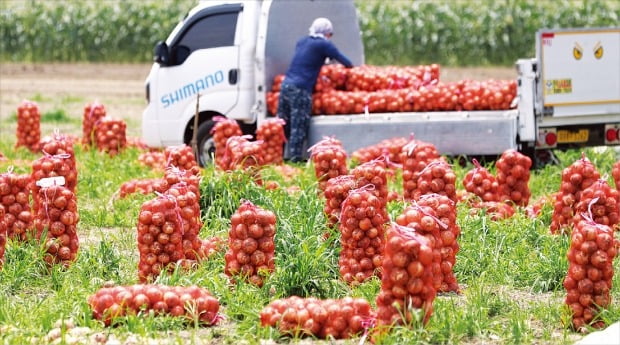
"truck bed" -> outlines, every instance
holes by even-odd
[[[344,115],[320,115],[312,117],[308,141],[308,146],[312,145],[326,136],[333,136],[341,140],[345,148],[349,154],[360,148],[376,144],[382,140],[397,137],[404,137],[409,138],[412,133],[414,138],[434,144],[441,154],[454,155],[492,155],[499,154],[508,149],[516,149],[517,124],[518,110],[502,110],[500,111],[461,111],[439,112],[383,113]]]

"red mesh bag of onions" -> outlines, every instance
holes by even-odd
[[[375,275],[379,275],[383,253],[385,228],[390,219],[386,207],[378,197],[372,193],[373,185],[368,185],[351,191],[342,204],[339,228],[341,235],[341,250],[339,260],[339,270],[344,281],[352,285],[358,285]]]
[[[41,130],[40,129],[40,116],[41,118],[39,107],[35,102],[25,100],[18,106],[17,113],[17,125],[16,132],[17,140],[15,146],[16,148],[20,147],[24,147],[33,152],[39,151],[40,145]]]
[[[416,187],[409,191],[409,196],[414,200],[419,200],[423,195],[434,194],[444,195],[454,202],[457,202],[456,187],[456,175],[448,163],[440,159],[436,159],[427,164],[425,168],[417,174],[417,178],[415,179]]]
[[[35,182],[45,178],[63,177],[63,185],[75,194],[77,185],[77,174],[75,162],[75,158],[70,153],[61,153],[53,155],[43,152],[44,156],[34,160],[32,164],[31,183],[30,189],[31,188],[33,196],[33,211],[36,213],[39,209],[39,200],[36,196],[40,190],[40,186]]]
[[[499,201],[511,202],[518,206],[525,207],[528,205],[531,194],[528,183],[530,178],[530,169],[532,165],[531,159],[527,156],[522,154],[515,150],[505,150],[495,164],[496,168],[496,175],[498,186],[498,191]]]
[[[423,203],[415,202],[411,205],[405,208],[401,214],[396,217],[396,224],[414,229],[419,234],[426,237],[432,250],[432,263],[431,263],[433,287],[436,291],[439,291],[444,281],[444,277],[442,269],[442,255],[441,251],[442,245],[442,241],[441,232],[449,231],[448,225],[439,220],[436,210],[431,205],[434,200],[437,205],[437,201],[431,196]]]
[[[222,116],[216,116],[212,119],[215,123],[210,133],[213,135],[215,150],[215,160],[216,166],[223,170],[229,170],[229,163],[222,159],[225,158],[227,142],[230,137],[237,136],[242,136],[243,134],[239,125],[236,120],[226,118]]]
[[[620,191],[620,160],[616,162],[615,162],[612,167],[612,176],[614,180],[616,189]]]
[[[61,133],[56,129],[52,135],[44,138],[41,142],[41,150],[45,156],[49,156],[63,158],[63,164],[61,165],[57,162],[53,163],[58,167],[57,171],[60,175],[65,177],[66,185],[72,192],[76,193],[78,175],[77,166],[74,149],[74,140],[70,137]],[[69,169],[65,174],[64,169]]]
[[[152,193],[155,191],[162,193],[166,191],[169,185],[165,181],[160,178],[141,178],[139,179],[133,179],[122,183],[118,191],[120,198],[124,198],[130,195],[135,193],[139,193],[143,195],[147,195]]]
[[[431,266],[433,262],[433,252],[432,245],[428,238],[418,233],[415,229],[392,223],[387,232],[385,251],[383,260],[381,286],[376,302],[377,323],[375,337],[379,337],[395,325],[411,325],[415,322],[426,324],[429,320],[433,311],[433,302],[436,296],[436,291],[433,285],[433,274]]]
[[[281,164],[283,161],[283,156],[284,144],[286,141],[284,130],[285,120],[278,118],[272,118],[264,121],[259,125],[256,131],[256,139],[263,142],[264,160],[264,164]]]
[[[46,244],[46,253],[43,258],[49,265],[60,264],[67,266],[76,260],[77,254],[79,247],[79,241],[77,233],[77,224],[79,220],[79,216],[77,210],[77,196],[68,188],[62,185],[62,179],[47,179],[36,181],[40,188],[35,198],[37,199],[40,206],[35,215],[34,220],[34,227],[37,234],[37,238],[45,238]],[[54,184],[59,182],[59,186]]]
[[[202,325],[210,326],[218,323],[224,317],[219,312],[220,304],[218,300],[205,289],[197,286],[171,286],[148,284],[137,284],[126,286],[107,286],[100,289],[88,298],[88,303],[93,313],[94,319],[103,321],[105,325],[109,326],[127,316],[138,315],[150,315],[152,310],[154,316],[164,316],[184,318],[188,323],[197,321]]]
[[[260,208],[248,200],[244,200],[236,211],[231,217],[231,227],[229,231],[228,249],[225,255],[225,273],[230,277],[240,277],[259,287],[263,285],[264,279],[275,270],[275,245],[274,240],[276,229],[276,215],[271,211]]]
[[[610,186],[607,181],[607,177],[603,177],[595,182],[590,186],[583,190],[580,195],[580,200],[574,205],[575,213],[573,219],[573,223],[580,221],[582,217],[582,213],[591,212],[591,217],[593,221],[599,224],[606,225],[613,229],[617,227],[619,223],[620,203],[620,192]]]
[[[111,156],[115,156],[127,147],[126,124],[122,119],[118,119],[107,116],[98,120],[95,124],[95,144],[98,150],[106,153]]]
[[[378,198],[383,206],[387,205],[388,199],[388,168],[387,170],[388,163],[385,156],[382,156],[377,159],[371,161],[357,166],[351,172],[355,179],[358,186],[372,185],[373,187],[370,191]]]
[[[314,168],[316,178],[318,182],[319,191],[324,191],[328,180],[348,173],[347,162],[347,153],[339,142],[335,141],[331,138],[325,138],[308,149]]]
[[[337,177],[329,179],[327,182],[324,193],[325,200],[324,213],[327,219],[327,223],[329,227],[333,227],[334,225],[338,224],[340,216],[342,202],[345,200],[351,190],[357,189],[357,183],[356,183],[353,175],[341,175]]]
[[[400,155],[400,162],[402,165],[403,195],[406,200],[413,200],[414,196],[414,192],[417,188],[417,180],[421,171],[432,161],[441,158],[436,148],[433,144],[414,139],[411,139],[407,144],[403,146]]]
[[[563,170],[560,189],[555,195],[554,206],[551,220],[550,229],[551,233],[566,233],[572,224],[572,218],[574,215],[574,205],[580,201],[581,192],[600,178],[600,174],[595,167],[583,153],[582,157]]]
[[[467,172],[462,182],[467,192],[471,193],[477,196],[485,202],[489,202],[491,201],[495,202],[499,201],[498,190],[498,183],[495,176],[494,176],[475,159],[473,159],[474,169]]]
[[[138,273],[140,282],[154,281],[161,273],[174,270],[176,263],[185,258],[182,244],[184,226],[183,228],[182,210],[173,196],[159,193],[157,197],[142,204],[138,218],[137,231],[137,239],[139,255]]]
[[[575,223],[571,236],[570,245],[567,255],[569,265],[567,275],[564,280],[563,285],[567,292],[565,300],[572,317],[572,328],[579,331],[585,331],[585,326],[590,325],[596,328],[601,328],[605,326],[604,321],[598,317],[599,313],[611,305],[611,296],[612,282],[614,271],[613,265],[620,243],[614,236],[613,231],[608,225],[598,224],[592,219],[592,208],[589,207],[588,213],[581,213],[581,219]],[[596,203],[596,198],[590,202],[590,206]]]
[[[85,146],[90,146],[94,145],[95,141],[95,134],[94,136],[95,125],[100,119],[106,116],[106,110],[104,105],[97,102],[92,102],[94,103],[89,103],[84,106],[82,126],[82,141]]]
[[[4,258],[7,238],[7,226],[5,220],[5,210],[4,206],[0,203],[0,270],[2,267],[4,262]]]
[[[438,194],[428,194],[423,196],[416,202],[420,206],[428,206],[433,210],[437,218],[437,223],[439,226],[439,238],[435,238],[436,249],[441,253],[440,268],[442,279],[441,286],[436,290],[439,292],[458,292],[460,291],[453,269],[456,262],[456,255],[460,248],[458,242],[461,232],[460,228],[456,221],[457,215],[456,203],[446,196]]]
[[[191,147],[187,145],[182,145],[178,146],[170,146],[165,148],[164,152],[165,168],[175,167],[179,169],[188,171],[195,175],[199,175],[200,169],[197,162],[193,151]]]
[[[312,297],[304,298],[292,296],[287,298],[274,300],[260,311],[261,326],[277,328],[281,334],[296,337],[308,336],[323,339],[346,339],[365,334],[374,322],[374,314],[368,301],[362,298],[345,297],[341,299],[327,299],[323,300]]]
[[[33,234],[28,232],[33,229],[34,214],[31,208],[30,198],[31,192],[31,178],[30,174],[17,174],[13,172],[12,167],[9,167],[9,170],[5,173],[0,174],[0,204],[2,204],[5,210],[4,219],[7,230],[7,236],[13,239],[25,241]]]
[[[176,201],[176,205],[181,209],[180,213],[183,223],[182,222],[183,231],[182,240],[184,255],[185,259],[194,260],[205,257],[205,253],[202,252],[203,244],[198,236],[202,225],[200,214],[200,209],[199,200],[197,194],[192,190],[191,186],[184,182],[180,182],[173,185],[166,191],[166,195],[174,197]]]

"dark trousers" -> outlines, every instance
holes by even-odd
[[[293,85],[282,83],[278,104],[277,116],[285,120],[286,123],[284,128],[286,136],[288,140],[288,157],[292,160],[301,160],[303,157],[303,148],[307,135],[309,127],[312,105],[312,94],[305,89],[301,89]]]

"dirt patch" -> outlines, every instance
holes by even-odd
[[[146,105],[145,96],[144,80],[148,74],[150,65],[142,64],[21,64],[1,63],[0,68],[0,121],[4,121],[14,115],[20,102],[25,99],[35,101],[39,106],[42,114],[56,111],[60,111],[70,118],[81,122],[84,106],[88,103],[97,101],[105,105],[108,115],[126,120],[128,124],[128,136],[139,136],[140,130],[141,115]],[[14,135],[14,126],[3,126],[0,130],[0,137],[7,135]],[[67,134],[81,135],[81,126],[73,126]],[[42,127],[42,136],[48,132],[49,128]]]

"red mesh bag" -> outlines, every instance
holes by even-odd
[[[215,148],[215,162],[218,167],[223,170],[229,170],[229,163],[223,160],[226,154],[227,141],[230,137],[237,136],[242,136],[243,134],[239,125],[236,120],[226,118],[222,116],[217,116],[212,119],[215,123],[211,131],[213,137]]]
[[[240,277],[257,286],[262,286],[265,278],[275,270],[275,247],[274,240],[276,228],[276,215],[271,211],[262,209],[245,199],[231,218],[231,227],[229,231],[228,249],[225,255],[225,273],[230,277]]]
[[[4,206],[5,212],[3,219],[7,228],[7,235],[11,238],[24,241],[28,239],[29,233],[33,228],[34,213],[32,212],[30,200],[31,190],[31,176],[28,174],[14,174],[11,168],[8,172],[0,174],[0,203]]]
[[[441,158],[435,146],[432,144],[417,140],[411,139],[402,149],[400,155],[400,161],[402,165],[403,193],[404,200],[413,200],[413,194],[417,187],[418,174],[432,161]]]
[[[485,202],[489,202],[491,201],[495,202],[499,201],[498,190],[498,183],[496,179],[486,168],[481,166],[479,162],[475,159],[472,160],[475,168],[467,172],[463,180],[463,185],[466,191],[477,196]]]
[[[614,271],[613,264],[620,242],[614,238],[613,230],[609,226],[595,223],[590,214],[581,213],[581,219],[575,223],[571,236],[570,248],[567,254],[569,265],[567,275],[564,280],[563,285],[567,292],[565,302],[572,315],[572,329],[583,331],[585,325],[590,325],[596,328],[601,328],[605,326],[604,322],[599,316],[599,312],[608,308],[611,303],[611,291]],[[591,204],[594,204],[596,199],[592,199]]]
[[[79,247],[79,241],[77,233],[77,225],[79,218],[77,207],[77,196],[68,188],[61,185],[55,185],[47,186],[45,183],[39,190],[35,197],[37,199],[40,206],[35,215],[34,220],[34,227],[38,238],[41,238],[46,230],[46,253],[43,258],[49,265],[60,264],[67,266],[76,260],[77,254]],[[37,182],[40,184],[45,180]]]
[[[159,151],[150,151],[142,153],[138,156],[138,160],[140,164],[158,170],[163,170],[165,167],[165,162],[164,153]]]
[[[617,228],[619,223],[620,203],[620,193],[618,190],[611,188],[605,178],[601,178],[588,187],[584,189],[581,193],[579,202],[574,204],[575,215],[573,218],[573,223],[580,221],[583,213],[591,212],[591,219],[598,224],[606,225],[613,229]]]
[[[324,193],[325,200],[324,213],[327,219],[328,226],[331,227],[339,223],[341,207],[342,203],[346,198],[350,191],[357,188],[357,184],[354,179],[353,175],[341,175],[337,177],[332,178],[327,181]]]
[[[146,202],[142,204],[138,218],[137,231],[137,239],[139,255],[138,274],[140,282],[154,281],[161,273],[174,270],[176,263],[185,258],[183,248],[183,227],[182,210],[173,196],[164,194],[160,194],[154,199]]]
[[[319,190],[324,191],[328,180],[335,177],[348,174],[347,161],[347,153],[339,142],[335,141],[331,138],[325,138],[309,148],[310,156],[314,166],[315,176],[317,178]]]
[[[266,99],[268,114],[272,116],[276,116],[277,112],[278,105],[280,92],[268,91],[266,94]]]
[[[531,159],[527,156],[522,154],[515,150],[508,150],[503,152],[499,159],[495,162],[496,170],[496,177],[498,185],[498,189],[499,201],[506,201],[511,202],[518,206],[525,207],[528,205],[531,194],[529,187],[530,171],[532,164]]]
[[[414,229],[418,233],[428,239],[432,251],[433,259],[431,264],[433,287],[436,291],[440,290],[444,281],[444,277],[442,269],[442,240],[441,233],[445,231],[449,231],[448,225],[439,220],[437,213],[432,207],[415,202],[410,206],[406,207],[401,214],[397,216],[396,221],[398,225]],[[432,204],[429,199],[426,204]],[[449,279],[445,279],[453,283]]]
[[[35,102],[25,100],[18,106],[17,113],[17,124],[16,133],[17,139],[15,147],[25,147],[33,152],[38,152],[40,148],[39,142],[41,137],[40,122],[40,116],[41,118],[39,107]]]
[[[286,141],[284,130],[285,120],[278,118],[274,118],[272,119],[268,119],[262,122],[258,127],[256,131],[256,139],[263,142],[263,148],[264,164],[281,164],[283,161],[283,156],[284,144]]]
[[[115,156],[127,147],[126,124],[123,120],[107,116],[102,118],[95,123],[95,144],[98,150],[106,153],[111,156]]]
[[[191,172],[192,174],[197,175],[200,173],[200,168],[195,158],[194,153],[191,147],[187,145],[182,145],[178,146],[170,146],[165,148],[164,152],[165,168],[176,167],[182,170],[186,170]]]
[[[226,152],[229,154],[231,159],[230,164],[231,169],[240,169],[245,170],[258,168],[264,165],[263,148],[262,150],[263,142],[261,141],[250,141],[244,140],[234,141],[229,139],[229,144]]]
[[[351,173],[354,177],[358,186],[371,185],[375,187],[371,191],[380,201],[383,206],[387,205],[388,197],[388,176],[387,163],[384,157],[359,165],[352,170]]]
[[[178,183],[185,183],[190,190],[200,199],[200,185],[201,177],[192,173],[191,171],[187,170],[180,169],[175,167],[170,167],[165,170],[164,179],[169,187]]]
[[[6,214],[4,206],[0,204],[0,269],[1,269],[4,263],[4,259],[7,237],[7,225],[5,221],[5,214]]]
[[[277,328],[281,334],[298,337],[308,336],[323,339],[348,339],[366,333],[374,318],[374,314],[368,301],[362,298],[345,297],[341,299],[329,299],[321,300],[313,297],[303,298],[296,296],[274,300],[260,311],[261,326]]]
[[[136,137],[127,137],[126,141],[127,143],[127,147],[130,148],[135,148],[139,150],[149,150],[151,149],[142,138]]]
[[[104,322],[107,327],[123,317],[137,315],[151,315],[151,311],[157,316],[181,317],[192,323],[197,321],[202,325],[210,326],[217,324],[223,317],[219,314],[220,302],[205,289],[197,286],[190,286],[186,287],[174,286],[136,284],[128,286],[114,286],[102,288],[88,298],[88,303],[93,313],[93,318]]]
[[[401,156],[402,148],[410,141],[406,138],[402,137],[396,137],[394,138],[386,139],[376,144],[361,148],[355,151],[351,154],[351,158],[359,163],[363,163],[371,161],[386,155],[389,161],[395,164],[401,164]]]
[[[580,201],[581,192],[594,183],[600,178],[600,174],[595,167],[583,153],[582,157],[563,170],[560,190],[556,193],[550,228],[551,233],[562,233],[566,232],[572,224],[572,218],[574,215],[574,205]]]
[[[95,144],[95,136],[94,132],[95,128],[95,124],[104,117],[106,116],[106,110],[104,105],[97,102],[92,102],[94,103],[89,103],[84,106],[82,126],[82,140],[83,144],[87,146],[91,146]]]
[[[515,212],[514,208],[510,205],[506,203],[497,201],[479,201],[471,204],[470,215],[474,216],[481,210],[485,211],[484,212],[491,220],[496,221],[503,219],[509,218],[513,216]]]
[[[135,193],[139,193],[143,195],[147,195],[154,192],[158,192],[162,193],[166,191],[168,187],[168,185],[165,181],[160,178],[144,178],[142,179],[133,179],[122,184],[119,189],[119,197],[124,198],[130,195]]]
[[[264,167],[263,145],[263,141],[248,141],[251,136],[248,135],[244,136],[236,136],[229,138],[227,142],[226,153],[222,160],[224,162],[229,162],[228,170],[241,170],[253,177],[255,182],[260,185],[262,184],[262,180],[260,172],[263,165]]]
[[[339,259],[339,270],[344,281],[352,285],[357,285],[379,274],[383,252],[385,228],[390,219],[386,209],[386,205],[376,196],[372,192],[372,184],[351,191],[342,203],[342,207],[339,228],[341,235],[340,241],[342,246]]]
[[[612,176],[614,180],[616,189],[620,191],[620,160],[616,162],[615,162],[612,167]]]
[[[436,296],[436,290],[433,285],[433,271],[431,267],[434,261],[432,245],[427,237],[417,233],[415,229],[392,223],[387,232],[386,243],[382,269],[381,287],[376,299],[377,326],[375,336],[379,336],[395,325],[412,325],[415,320],[421,320],[425,325],[429,320],[433,310],[433,302]],[[415,314],[420,313],[419,319]]]
[[[200,214],[200,209],[199,198],[191,186],[184,182],[178,182],[170,187],[165,194],[169,195],[175,198],[177,206],[180,208],[182,221],[183,232],[182,239],[184,258],[191,260],[197,260],[206,256],[202,251],[203,247],[203,243],[198,236],[202,225]]]
[[[543,207],[547,205],[552,205],[555,199],[555,193],[548,195],[544,195],[529,205],[525,208],[526,214],[531,218],[535,218],[539,216],[541,212]]]
[[[430,194],[437,194],[444,195],[454,202],[457,202],[456,187],[456,176],[449,164],[442,160],[438,159],[431,162],[421,171],[417,174],[416,183],[416,188],[409,193],[413,200],[419,200],[422,196]]]
[[[77,179],[77,171],[75,168],[75,159],[73,155],[68,153],[62,153],[51,155],[44,152],[44,156],[34,160],[32,164],[31,183],[30,189],[32,190],[33,200],[33,211],[36,213],[39,209],[38,198],[36,198],[40,188],[36,183],[38,181],[44,178],[60,177],[64,178],[63,185],[76,195]]]
[[[456,221],[457,215],[456,203],[445,195],[433,194],[429,194],[421,197],[417,203],[421,206],[427,206],[434,210],[439,225],[439,237],[436,242],[437,248],[441,255],[440,265],[442,278],[441,286],[436,290],[439,292],[459,292],[460,290],[453,269],[456,262],[456,255],[460,248],[458,242],[461,232],[460,228]]]
[[[74,139],[66,135],[60,134],[58,130],[55,130],[53,135],[45,138],[41,142],[41,150],[46,156],[59,157],[65,157],[63,161],[64,165],[66,164],[67,173],[60,176],[64,176],[66,181],[66,185],[72,192],[76,193],[77,181],[78,176],[77,165],[74,149]],[[59,172],[66,167],[60,167],[57,172]]]

